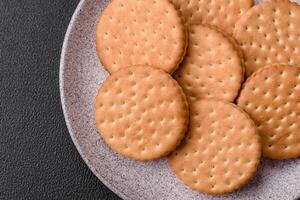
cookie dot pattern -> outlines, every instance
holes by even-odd
[[[137,65],[147,65],[158,68],[170,73],[174,72],[183,58],[187,44],[186,39],[186,32],[183,22],[179,13],[171,3],[167,0],[114,0],[106,9],[102,14],[98,23],[96,31],[96,47],[99,58],[104,67],[112,74],[122,68]]]
[[[189,100],[195,100],[199,98],[215,98],[233,102],[237,95],[244,79],[244,69],[242,63],[239,53],[229,39],[220,32],[214,29],[210,26],[198,25],[194,25],[190,27],[189,40],[189,46],[187,50],[187,54],[178,70],[174,74],[175,78],[184,90]]]
[[[295,65],[300,64],[299,48],[300,46],[300,7],[298,4],[285,0],[273,0],[273,1],[262,3],[255,6],[248,11],[240,19],[235,26],[234,37],[236,38],[245,54],[245,58],[246,74],[248,77],[258,69],[270,64],[277,63],[286,63],[290,65]]]
[[[253,6],[253,0],[227,0],[229,1],[220,0],[169,0],[174,4],[178,10],[180,10],[185,19],[188,24],[208,24],[213,25],[218,27],[227,33],[231,35],[233,31],[235,24],[242,15],[249,9]]]
[[[107,144],[116,152],[127,157],[138,160],[150,160],[159,158],[168,154],[177,147],[185,135],[188,124],[189,118],[187,101],[181,88],[171,76],[163,71],[146,66],[137,66],[125,68],[115,73],[108,78],[101,87],[96,98],[95,107],[95,118],[96,126],[100,134]]]
[[[203,100],[195,101],[190,104],[190,127],[186,138],[181,146],[169,157],[168,161],[169,165],[178,178],[191,188],[197,191],[212,194],[222,194],[234,191],[246,184],[256,171],[260,160],[261,152],[260,138],[255,125],[246,113],[233,104],[217,100],[209,99],[211,100]]]
[[[237,101],[238,105],[248,113],[257,125],[262,139],[262,147],[264,156],[275,159],[288,159],[295,158],[300,156],[300,76],[300,68],[294,66],[274,64],[264,67],[252,74],[245,84]]]

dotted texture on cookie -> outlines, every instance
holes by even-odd
[[[234,46],[222,33],[210,27],[201,25],[194,25],[190,27],[189,40],[189,45],[187,50],[187,54],[178,70],[174,74],[175,79],[177,80],[184,90],[187,96],[190,100],[194,100],[198,98],[214,98],[223,99],[229,101],[234,101],[242,84],[244,77],[244,69],[242,64],[242,60]]]
[[[147,160],[159,158],[166,155],[176,148],[183,138],[187,128],[189,119],[188,114],[188,106],[187,101],[182,90],[175,80],[168,74],[160,70],[144,66],[133,67],[125,68],[115,73],[106,80],[100,89],[96,98],[95,109],[95,116],[96,126],[106,143],[115,151],[127,157],[139,160]]]
[[[210,24],[218,27],[230,34],[232,34],[236,21],[250,8],[253,6],[253,0],[226,0],[228,1],[222,0],[169,0],[174,4],[178,10],[180,10],[185,19],[187,23],[192,24]]]
[[[261,150],[260,138],[257,132],[256,126],[246,113],[233,104],[211,99],[212,100],[202,100],[191,103],[190,108],[190,127],[186,138],[181,146],[169,157],[168,162],[171,168],[179,179],[183,181],[186,185],[195,190],[206,193],[213,194],[221,194],[231,192],[243,186],[255,173],[260,160]]]
[[[255,122],[262,138],[264,156],[276,159],[288,159],[298,157],[300,156],[300,68],[294,66],[282,65],[271,65],[260,69],[251,76],[250,77],[245,84],[237,101],[239,106],[243,108],[252,118]]]
[[[122,68],[135,65],[147,65],[158,68],[170,73],[174,72],[183,58],[187,44],[186,39],[186,31],[180,14],[168,0],[114,0],[106,9],[102,14],[98,23],[96,33],[96,44],[97,52],[101,62],[107,70],[111,73],[115,72]]]
[[[272,1],[259,4],[255,6],[244,15],[240,19],[237,23],[235,28],[234,35],[240,44],[245,56],[246,75],[249,76],[258,69],[268,64],[277,63],[287,63],[293,65],[300,64],[300,6],[295,3],[290,2],[286,0],[276,1]]]
[[[245,61],[244,57],[244,54],[239,44],[235,38],[231,35],[229,35],[229,34],[214,26],[210,26],[213,28],[217,30],[223,34],[232,44],[237,52],[241,60],[241,61],[243,68],[243,74],[245,74],[245,68],[244,59]]]

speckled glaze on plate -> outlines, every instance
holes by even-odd
[[[66,122],[71,136],[79,152],[84,160],[97,177],[121,198],[135,200],[141,199],[145,200],[162,199],[175,200],[242,199],[257,200],[278,199],[293,200],[300,197],[300,159],[285,161],[274,161],[264,158],[257,174],[246,186],[234,193],[221,196],[212,196],[199,193],[191,190],[184,186],[173,174],[168,167],[165,159],[148,162],[139,162],[130,160],[116,154],[105,144],[97,132],[94,124],[93,109],[94,100],[99,87],[108,75],[99,62],[95,49],[95,27],[99,16],[110,0],[82,0],[79,4],[71,20],[65,39],[62,51],[60,70],[60,88],[62,104]]]

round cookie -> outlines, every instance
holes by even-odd
[[[203,0],[170,0],[175,6],[179,10],[180,10],[185,19],[188,24],[210,24],[218,27],[227,33],[232,34],[235,24],[242,15],[249,9],[253,6],[253,0],[231,0],[227,1],[221,0],[209,0],[211,1]]]
[[[96,49],[101,62],[107,70],[112,74],[122,68],[137,65],[147,65],[164,70],[165,72],[172,73],[177,69],[184,56],[187,44],[186,37],[186,31],[180,14],[168,0],[114,0],[106,9],[101,16],[96,29]]]
[[[273,1],[261,3],[255,6],[240,18],[236,25],[234,32],[234,36],[240,44],[245,56],[246,75],[249,76],[258,69],[263,67],[266,65],[274,63],[287,63],[293,65],[300,64],[300,58],[299,54],[300,50],[300,6],[287,0],[273,0]]]
[[[169,165],[178,178],[191,188],[200,192],[211,194],[222,194],[231,192],[241,187],[249,181],[256,171],[260,160],[261,150],[260,138],[257,132],[256,126],[246,113],[233,104],[211,99],[207,100],[202,100],[191,103],[190,108],[190,127],[186,138],[181,146],[169,157],[168,161]]]
[[[238,105],[246,111],[252,118],[258,127],[262,140],[264,156],[276,159],[288,159],[298,157],[300,156],[300,68],[294,66],[282,65],[277,64],[264,67],[257,71],[248,79],[243,88],[237,101]]]
[[[97,129],[105,141],[114,151],[125,156],[138,160],[147,160],[156,159],[166,155],[176,148],[184,137],[187,129],[189,119],[188,103],[182,90],[175,80],[168,74],[161,70],[145,66],[137,66],[122,69],[115,73],[107,79],[99,90],[95,104],[95,120]]]
[[[190,100],[194,100],[198,98],[214,98],[223,99],[229,101],[234,101],[242,84],[244,76],[244,71],[242,63],[242,60],[234,46],[222,33],[209,26],[199,25],[194,25],[190,27],[189,40],[189,45],[187,50],[187,54],[182,63],[180,68],[175,72],[174,76],[181,86]]]

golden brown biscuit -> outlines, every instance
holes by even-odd
[[[242,60],[239,55],[233,44],[221,33],[209,26],[199,25],[194,25],[190,27],[189,41],[189,45],[187,50],[187,54],[182,63],[180,68],[175,72],[174,76],[184,90],[187,96],[190,100],[194,100],[198,98],[214,98],[223,99],[229,101],[234,101],[242,84],[244,76],[244,71],[242,63]]]
[[[258,69],[263,67],[266,65],[274,63],[287,63],[293,65],[300,64],[300,58],[299,54],[300,50],[300,6],[287,0],[273,0],[273,1],[262,3],[255,6],[248,11],[240,19],[235,26],[234,36],[240,44],[245,56],[246,75],[249,76]]]
[[[169,0],[174,4],[178,10],[180,10],[187,24],[210,24],[218,27],[227,33],[231,35],[233,31],[236,22],[247,10],[253,6],[253,0],[231,0],[227,1],[221,0]]]
[[[122,68],[134,65],[146,64],[156,68],[159,68],[169,73],[174,72],[178,67],[184,56],[187,44],[186,37],[186,31],[180,14],[168,0],[114,0],[106,9],[102,14],[98,23],[96,33],[96,42],[97,52],[102,64],[111,73],[115,72]]]
[[[257,71],[251,76],[249,78],[245,84],[237,101],[239,106],[243,108],[252,118],[258,127],[262,138],[263,152],[265,156],[275,159],[288,159],[298,157],[300,156],[300,76],[300,68],[294,66],[282,65],[277,64],[264,67]]]
[[[95,109],[95,116],[96,126],[105,142],[116,152],[125,156],[138,160],[147,160],[156,159],[166,155],[176,148],[185,135],[189,120],[187,100],[182,90],[175,80],[168,74],[161,70],[145,66],[137,66],[122,69],[115,73],[107,79],[101,87],[96,98]]]
[[[183,181],[186,185],[195,190],[210,194],[221,194],[231,192],[241,187],[246,184],[256,171],[260,160],[261,150],[260,138],[255,125],[246,113],[233,104],[211,99],[212,100],[204,100],[196,101],[190,104],[190,125],[187,137],[183,143],[169,158],[168,162],[171,168],[179,179]]]

